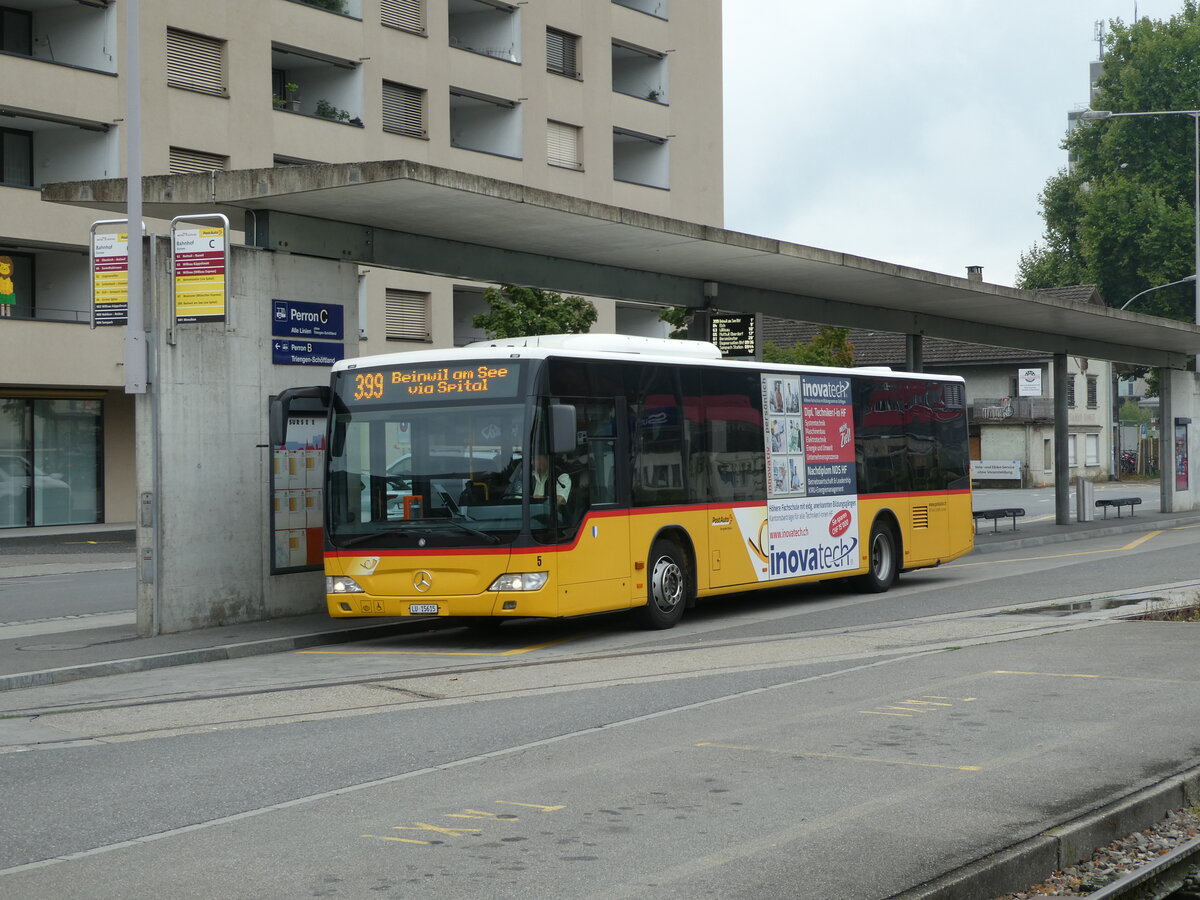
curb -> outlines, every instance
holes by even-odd
[[[303,649],[312,647],[385,637],[411,629],[412,622],[363,626],[333,631],[312,633],[179,651],[0,676],[0,692],[65,683],[89,678],[146,671],[162,668],[209,662],[230,660]]]
[[[1136,831],[1161,818],[1171,810],[1200,803],[1200,767],[1194,767],[1168,780],[1128,795],[1099,809],[1063,823],[1013,846],[961,867],[935,879],[892,896],[887,900],[989,900],[1003,894],[1015,892],[1042,881],[1049,874],[1088,858],[1096,849]]]

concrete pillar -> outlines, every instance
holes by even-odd
[[[1054,444],[1055,497],[1056,523],[1061,525],[1070,524],[1070,474],[1068,442],[1069,438],[1067,392],[1068,361],[1066,353],[1055,353],[1053,357]]]
[[[139,556],[138,629],[141,634],[165,633],[324,610],[323,572],[309,571],[271,575],[272,545],[269,482],[273,459],[267,440],[269,397],[288,387],[329,383],[329,367],[318,365],[275,365],[272,350],[273,299],[339,304],[343,307],[347,354],[358,354],[357,268],[355,264],[233,246],[228,277],[230,295],[226,322],[182,324],[175,329],[175,344],[165,343],[171,280],[168,240],[160,237],[154,259],[157,326],[152,334],[150,391],[137,401],[136,457],[139,504],[137,543]]]
[[[1172,370],[1164,368],[1157,369],[1159,385],[1159,458],[1160,480],[1160,508],[1163,513],[1175,511],[1175,488],[1174,417],[1176,413],[1172,380]]]
[[[905,336],[906,348],[906,367],[908,371],[915,372],[923,372],[923,336],[920,334],[908,334]]]

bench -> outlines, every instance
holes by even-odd
[[[1104,509],[1104,518],[1107,518],[1107,509],[1116,507],[1119,519],[1121,516],[1121,508],[1125,506],[1129,507],[1131,511],[1131,516],[1135,515],[1133,507],[1142,503],[1142,498],[1136,497],[1127,497],[1096,500],[1095,507]]]
[[[1012,519],[1012,531],[1017,531],[1016,519],[1025,515],[1025,510],[1021,508],[996,508],[976,510],[972,511],[976,533],[978,533],[978,523],[980,519],[993,521],[993,531],[998,532],[998,520],[1003,519]]]

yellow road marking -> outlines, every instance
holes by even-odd
[[[913,717],[913,713],[891,713],[872,711],[860,711],[861,714],[865,714],[884,715],[902,717]]]
[[[1122,550],[1132,550],[1139,546],[1143,543],[1163,533],[1163,530],[1154,530],[1119,549]]]
[[[556,811],[564,809],[565,805],[549,806],[528,803],[524,803],[509,801],[494,801],[498,804],[507,805],[513,805],[523,807],[538,809],[545,812]]]
[[[1106,554],[1132,550],[1149,540],[1165,532],[1162,530],[1154,530],[1123,546],[1109,549],[1056,554],[1041,556],[1014,558],[1003,562],[1033,561],[1066,558],[1088,555]],[[942,567],[944,568],[959,568],[995,564],[989,561],[966,563],[953,563]]]
[[[364,834],[360,837],[396,842],[401,842],[415,844],[430,845],[431,842],[412,839],[408,839],[388,836],[382,836],[371,834]]]
[[[793,756],[878,763],[882,764],[943,769],[958,771],[982,771],[982,766],[957,766],[938,764],[919,763],[915,762],[856,756],[820,753],[798,752],[769,748],[760,748],[731,745],[709,742],[702,742],[695,746],[735,750],[758,751],[772,753],[786,753]]]
[[[483,657],[503,657],[523,654],[579,639],[579,635],[505,651],[492,652],[474,651],[377,650],[307,650],[295,651],[301,655],[415,655]]]
[[[1031,675],[1047,677],[1081,678],[1086,679],[1097,679],[1103,677],[1098,675],[1090,674],[1057,673],[1047,672],[1019,671],[1009,670],[993,670],[991,674],[1026,675]]]
[[[393,826],[392,830],[402,830],[429,831],[453,837],[460,837],[469,834],[477,834],[481,833],[481,829],[460,827],[450,828],[441,827],[422,822],[418,822],[413,826]]]

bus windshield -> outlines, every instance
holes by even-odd
[[[512,541],[522,528],[521,465],[530,431],[526,423],[526,406],[513,389],[492,400],[475,392],[466,400],[439,396],[408,398],[397,393],[355,398],[354,391],[362,392],[363,373],[346,374],[337,392],[331,435],[327,504],[330,541],[336,546],[478,546]]]

